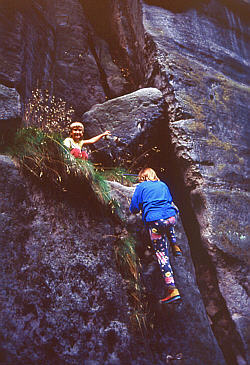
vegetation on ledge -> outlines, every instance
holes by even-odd
[[[135,311],[131,315],[132,326],[135,322],[143,333],[146,326],[146,316],[142,298],[143,293],[139,270],[139,260],[136,254],[134,237],[126,230],[126,224],[120,216],[119,203],[110,196],[109,186],[106,180],[115,180],[121,182],[125,178],[130,185],[133,177],[126,175],[125,169],[118,168],[105,170],[101,165],[97,167],[91,162],[76,158],[72,156],[67,148],[63,144],[63,139],[61,135],[55,132],[49,134],[39,128],[29,127],[21,129],[16,133],[13,144],[8,147],[7,153],[11,155],[18,163],[23,173],[48,191],[53,191],[67,197],[73,202],[79,204],[84,203],[88,205],[90,213],[112,215],[113,219],[121,226],[121,233],[117,234],[116,244],[114,248],[118,268],[127,284],[127,288],[131,304]]]

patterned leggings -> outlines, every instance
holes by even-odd
[[[166,286],[175,286],[173,272],[172,268],[170,264],[168,251],[167,238],[169,239],[171,245],[174,245],[176,242],[176,238],[174,228],[176,224],[176,217],[171,217],[167,219],[162,219],[155,221],[151,222],[147,222],[147,226],[149,231],[151,241],[156,254],[157,259],[165,281]]]

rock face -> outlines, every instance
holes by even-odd
[[[208,253],[214,265],[221,292],[241,338],[235,341],[236,346],[231,354],[225,354],[229,361],[238,362],[242,352],[240,342],[247,343],[246,333],[247,319],[247,276],[246,249],[248,240],[247,211],[249,196],[246,192],[248,179],[247,170],[247,140],[249,136],[247,126],[248,104],[248,86],[245,82],[249,67],[246,41],[247,27],[246,19],[242,14],[240,4],[237,13],[232,13],[232,7],[226,2],[222,3],[215,1],[200,3],[191,2],[184,7],[179,3],[178,9],[171,5],[157,6],[159,2],[149,1],[150,5],[144,5],[144,24],[150,41],[154,45],[151,49],[155,56],[150,55],[146,77],[149,83],[161,89],[169,105],[170,138],[174,147],[174,160],[181,170],[180,175],[190,200],[190,206],[181,192],[179,197],[182,210],[186,216],[186,233],[191,228],[189,235],[191,248],[197,271],[205,269],[199,256],[195,254],[197,249],[197,238]],[[220,312],[219,305],[217,311],[211,314],[214,330],[220,332]],[[190,208],[193,212],[199,226],[197,236],[191,232],[194,221],[190,219]],[[203,278],[199,284],[209,311],[211,298],[202,290]],[[236,24],[240,24],[236,34]]]
[[[104,39],[108,42],[114,61],[120,66],[124,76],[129,83],[130,89],[127,88],[127,92],[137,89],[139,84],[143,81],[144,75],[143,69],[144,61],[143,55],[145,43],[143,22],[142,21],[142,13],[141,2],[138,0],[98,0],[94,2],[90,0],[82,1],[83,7],[87,15],[89,20],[98,36]]]
[[[85,208],[72,206],[69,202],[57,200],[43,194],[27,183],[9,158],[1,156],[0,160],[1,174],[0,181],[1,201],[0,205],[1,273],[1,364],[21,363],[72,364],[120,364],[164,364],[167,356],[182,352],[185,363],[200,364],[224,364],[223,357],[212,332],[197,286],[189,248],[182,228],[178,232],[178,237],[182,241],[183,257],[177,260],[171,257],[180,291],[185,299],[179,307],[159,308],[157,300],[163,289],[158,266],[142,257],[143,276],[152,314],[151,322],[154,327],[150,334],[147,345],[142,342],[131,326],[130,319],[133,309],[128,302],[125,283],[116,268],[115,252],[113,247],[116,239],[115,231],[120,228],[106,219],[90,218]],[[124,197],[124,190],[130,199],[133,189],[112,183],[114,194],[127,213],[128,204]],[[142,223],[129,221],[137,229],[138,243],[141,247],[138,253],[145,250]]]
[[[0,23],[1,29],[1,62],[0,81],[5,85],[16,88],[21,94],[22,101],[29,97],[32,90],[37,87],[48,88],[53,66],[55,42],[53,25],[51,21],[53,12],[49,1],[41,2],[37,1],[31,2],[25,0],[21,2],[13,0],[8,2],[1,2],[0,8],[1,10],[1,19]]]
[[[94,32],[84,13],[81,3],[77,0],[53,1],[45,1],[35,0],[31,2],[25,0],[21,2],[15,0],[7,2],[1,2],[0,6],[1,14],[0,24],[1,30],[1,58],[0,83],[16,88],[20,93],[23,107],[28,102],[32,91],[37,89],[46,90],[51,94],[62,99],[75,109],[75,118],[80,117],[83,112],[89,109],[92,105],[105,101],[107,97],[119,96],[129,90],[129,84],[119,68],[114,62],[108,43]]]
[[[249,227],[247,221],[249,195],[247,162],[249,133],[247,126],[249,91],[248,77],[249,61],[248,46],[249,2],[244,0],[187,0],[144,0],[63,0],[45,0],[21,1],[13,0],[0,3],[0,81],[2,93],[1,125],[9,127],[19,125],[25,105],[34,89],[48,89],[50,94],[60,97],[75,109],[75,117],[80,118],[85,112],[86,129],[89,134],[110,128],[121,139],[99,145],[106,151],[107,161],[121,155],[124,163],[124,151],[131,149],[131,166],[136,171],[143,165],[153,166],[168,183],[181,212],[183,225],[192,255],[184,242],[187,258],[181,264],[183,271],[193,273],[192,258],[199,290],[215,336],[228,365],[246,364],[249,360],[248,338],[248,249]],[[113,265],[110,274],[114,283],[112,294],[117,309],[115,317],[109,314],[108,321],[98,327],[97,323],[106,313],[99,305],[103,292],[90,285],[81,284],[85,279],[77,268],[78,263],[84,266],[83,272],[89,275],[86,252],[77,256],[71,246],[63,246],[62,241],[71,242],[71,232],[66,232],[59,213],[38,192],[28,195],[14,167],[4,158],[1,163],[12,172],[7,178],[14,181],[9,192],[5,188],[7,175],[3,175],[3,188],[14,208],[10,215],[2,215],[5,228],[0,232],[3,243],[13,234],[10,246],[4,245],[2,269],[6,278],[7,303],[2,315],[5,331],[3,363],[24,362],[53,359],[62,363],[79,363],[79,357],[85,358],[88,365],[104,358],[107,364],[123,362],[120,350],[126,354],[130,351],[129,319],[125,313],[128,307],[125,291]],[[150,345],[158,364],[165,363],[166,348],[174,352],[183,351],[185,364],[195,364],[196,349],[198,362],[208,365],[193,342],[185,342],[182,337],[189,325],[183,318],[185,329],[180,324],[183,313],[182,309],[166,316],[157,314],[156,325]],[[91,271],[98,272],[95,260],[109,266],[111,260],[107,242],[102,232],[113,235],[113,229],[110,222],[89,220],[81,210],[82,224],[95,232],[86,238],[86,246],[91,252]],[[196,322],[204,321],[204,337],[208,350],[199,342],[199,347],[206,354],[216,348],[214,357],[208,357],[210,363],[223,363],[203,311],[203,305],[197,304],[202,308],[194,322],[198,329],[203,327]],[[76,314],[79,303],[77,298],[92,290],[97,292],[81,310],[91,312],[89,321]],[[66,216],[77,232],[73,238],[76,249],[81,251],[80,222],[75,223],[76,213]],[[176,316],[179,322],[177,332],[184,350],[175,347],[176,338],[172,326],[158,325]],[[44,237],[51,237],[52,215],[57,221],[59,232],[54,228],[53,239],[55,250],[47,250]],[[92,256],[92,241],[95,248],[101,243],[106,247],[105,258]],[[147,356],[132,355],[131,363],[153,363]],[[137,159],[141,152],[139,144],[143,144],[142,151],[155,146],[157,153]],[[11,228],[24,212],[24,223],[16,233]],[[60,313],[62,319],[57,336],[53,334]],[[64,272],[65,262],[72,262],[77,267]],[[146,274],[148,292],[155,284]],[[61,251],[62,255],[56,258],[54,267],[49,258]],[[137,352],[150,352],[137,342]],[[40,300],[39,291],[54,298]],[[192,276],[193,294],[200,298]],[[71,311],[66,308],[64,298],[70,298]],[[84,337],[88,343],[86,353],[81,346]],[[39,212],[34,208],[33,197],[39,202]],[[82,336],[78,320],[85,322]],[[188,292],[184,292],[189,304],[193,303]],[[122,300],[120,308],[116,301],[116,293]],[[182,287],[184,280],[181,273],[177,270]],[[103,285],[108,288],[109,279],[105,277]],[[99,335],[95,338],[88,334],[96,331]],[[16,270],[9,271],[9,260],[13,266]],[[6,199],[3,203],[3,212],[7,210]],[[144,93],[149,87],[152,91],[149,96]],[[107,328],[109,341],[104,340]],[[138,233],[138,243],[144,239]],[[117,345],[111,345],[118,335]],[[27,291],[31,299],[27,302]],[[184,234],[179,237],[185,242]],[[73,288],[73,281],[79,283]],[[142,130],[137,129],[143,123]],[[58,294],[61,285],[63,290]]]
[[[112,164],[116,166],[120,164],[127,165],[131,164],[132,159],[136,159],[141,155],[143,155],[148,148],[153,147],[153,141],[160,137],[161,130],[161,126],[165,117],[165,102],[162,94],[157,88],[145,88],[129,94],[113,99],[102,104],[98,104],[92,107],[90,111],[86,112],[82,117],[83,122],[86,128],[86,133],[93,135],[97,135],[101,133],[106,129],[110,130],[112,134],[108,141],[99,143],[97,152],[100,151],[95,159],[103,160],[106,157],[106,163]]]
[[[0,129],[1,135],[0,148],[3,148],[2,144],[7,143],[5,142],[10,142],[10,137],[16,129],[20,125],[21,115],[21,109],[20,96],[16,90],[0,84]]]
[[[94,46],[91,39],[91,31],[79,1],[55,1],[55,18],[56,24],[55,31],[56,45],[54,86],[55,94],[60,96],[65,99],[78,110],[82,112],[90,108],[93,104],[105,101],[105,92],[101,74],[97,63],[97,59],[94,53]]]
[[[3,85],[1,85],[0,92],[0,118],[3,119],[15,119],[21,116],[21,112],[20,95],[18,94],[14,88],[9,88]]]
[[[116,263],[112,247],[114,242],[114,229],[109,222],[94,220],[87,216],[83,209],[67,206],[67,203],[44,198],[40,193],[34,191],[26,183],[11,160],[2,155],[0,160],[1,170],[1,231],[0,235],[1,245],[1,303],[3,304],[1,312],[1,364],[25,363],[68,364],[79,364],[84,358],[84,363],[124,363],[123,359],[130,358],[129,307],[123,281],[116,269]]]

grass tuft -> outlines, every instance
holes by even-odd
[[[133,328],[139,329],[142,335],[145,336],[147,329],[147,317],[146,308],[147,302],[145,297],[140,275],[140,262],[135,250],[136,242],[132,235],[124,229],[117,242],[115,248],[116,259],[119,270],[127,284],[127,289],[129,296],[131,305],[134,309],[130,317]]]
[[[45,191],[52,191],[67,195],[70,199],[78,204],[87,203],[90,211],[94,211],[95,214],[100,212],[106,215],[111,213],[113,217],[122,228],[122,233],[117,236],[118,238],[115,247],[115,252],[118,268],[127,284],[127,288],[131,304],[134,310],[131,316],[131,322],[136,323],[142,334],[144,335],[146,327],[145,300],[143,293],[140,275],[140,263],[135,250],[136,242],[126,229],[126,223],[120,217],[118,202],[110,197],[110,191],[106,179],[120,181],[126,172],[124,169],[117,169],[105,171],[104,167],[97,169],[91,162],[77,159],[71,155],[69,151],[63,144],[62,136],[58,133],[47,133],[40,128],[28,127],[19,130],[16,134],[13,144],[9,147],[7,152],[16,159],[20,166],[22,171],[30,177],[41,186],[45,186]]]
[[[8,148],[8,153],[17,160],[23,172],[31,177],[36,181],[50,190],[62,193],[66,193],[74,200],[79,202],[88,201],[93,208],[104,207],[111,211],[117,213],[118,205],[110,196],[108,186],[103,175],[95,169],[92,163],[84,160],[74,158],[66,147],[62,143],[63,139],[59,133],[48,134],[39,128],[28,127],[19,130],[16,134],[13,145]]]

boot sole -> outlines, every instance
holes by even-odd
[[[181,299],[180,295],[176,296],[172,298],[164,300],[163,300],[158,301],[162,304],[168,304],[176,301],[180,301]]]
[[[182,255],[182,253],[180,252],[175,252],[174,255],[176,257],[181,257]]]

